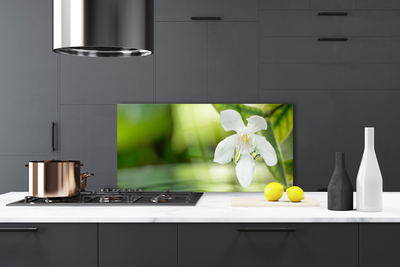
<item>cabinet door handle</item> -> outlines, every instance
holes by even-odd
[[[318,14],[316,15],[321,16],[347,16],[348,14],[348,12],[318,12]]]
[[[221,20],[221,17],[191,17],[191,20]]]
[[[0,228],[0,232],[37,232],[38,228]]]
[[[344,42],[348,41],[348,38],[318,38],[317,41],[328,42]]]
[[[55,151],[55,124],[56,123],[52,122],[52,151]]]
[[[240,232],[295,232],[296,230],[296,228],[238,228],[237,231]]]

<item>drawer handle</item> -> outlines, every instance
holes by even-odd
[[[295,232],[296,230],[296,228],[238,228],[237,231],[240,232]]]
[[[191,17],[192,20],[221,20],[221,17]]]
[[[37,232],[38,228],[0,228],[0,232]]]
[[[318,38],[317,41],[326,42],[344,42],[348,41],[348,38]]]
[[[316,15],[321,16],[347,16],[348,14],[348,12],[318,12],[318,14]]]

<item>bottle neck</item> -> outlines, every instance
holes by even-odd
[[[336,168],[344,168],[345,166],[345,153],[340,152],[336,152]]]
[[[372,127],[369,127],[365,128],[365,149],[374,149],[374,128]]]

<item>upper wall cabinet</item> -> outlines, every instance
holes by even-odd
[[[310,9],[310,0],[260,0],[260,9],[263,10],[292,10],[290,9],[297,10],[306,10]]]
[[[355,1],[357,0],[311,0],[310,7],[312,10],[316,9],[327,10],[342,10],[340,9],[350,10],[355,9]]]
[[[260,0],[260,6],[261,10],[307,10],[311,9],[312,10],[316,9],[331,10],[339,10],[344,9],[348,10],[355,9],[355,0]]]
[[[194,102],[198,103],[213,102],[258,102],[258,1],[244,1],[220,0],[216,1],[186,0],[164,0],[156,2],[156,16],[157,20],[156,27],[156,102],[176,102],[181,103]],[[175,9],[170,6],[179,6],[179,12]]]
[[[387,10],[400,9],[400,1],[396,0],[355,0],[357,1],[356,4],[357,9],[363,9],[370,10],[368,9],[379,10]]]
[[[219,17],[224,21],[258,21],[258,0],[156,0],[156,21],[192,21],[192,17]]]
[[[260,36],[288,36],[292,37],[297,36],[333,37],[376,36],[400,36],[400,25],[399,21],[400,15],[400,11],[360,11],[336,12],[301,11],[262,11],[260,14]]]
[[[57,56],[52,50],[52,0],[27,1],[23,0],[1,0],[0,5],[0,48],[0,82],[0,154],[9,156],[16,155],[46,155],[50,157],[56,157],[57,153],[52,151],[52,122],[57,121]]]

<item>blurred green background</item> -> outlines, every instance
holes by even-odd
[[[140,188],[147,191],[160,191],[168,189],[178,191],[227,192],[240,192],[263,191],[266,185],[271,182],[279,182],[286,188],[293,185],[293,105],[288,104],[142,104],[118,104],[118,188]],[[278,157],[278,164],[272,167],[267,166],[262,158],[257,160],[253,180],[249,187],[243,188],[237,180],[235,170],[235,163],[221,164],[213,162],[215,148],[220,141],[236,132],[232,131],[226,132],[222,127],[220,121],[220,110],[232,109],[238,111],[247,126],[246,118],[255,115],[263,116],[268,124],[268,129],[259,132],[273,145]]]

